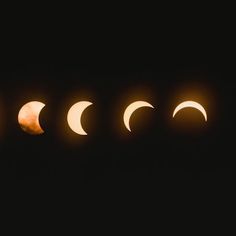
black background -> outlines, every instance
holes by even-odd
[[[4,181],[55,181],[68,184],[74,182],[91,187],[98,186],[112,187],[153,186],[160,184],[200,181],[227,181],[232,179],[232,174],[234,151],[234,93],[236,85],[233,79],[235,77],[234,62],[230,59],[232,55],[232,48],[229,44],[231,37],[227,34],[228,29],[224,24],[214,20],[202,23],[196,18],[194,22],[185,17],[179,22],[160,17],[154,21],[148,20],[153,24],[132,21],[119,27],[117,22],[102,28],[102,23],[93,22],[92,27],[86,20],[86,27],[68,27],[63,33],[54,23],[48,30],[40,28],[38,23],[24,30],[16,21],[12,36],[6,39],[4,59],[1,72],[0,90],[1,134],[0,138],[1,152],[1,176]],[[38,100],[46,104],[40,116],[40,121],[45,132],[42,136],[31,136],[22,131],[17,122],[18,112],[22,105],[31,100]],[[72,104],[81,100],[88,100],[94,103],[84,114],[83,123],[89,135],[84,137],[73,134],[66,123],[66,114]],[[132,133],[127,132],[122,123],[122,117],[125,107],[134,100],[148,100],[156,109],[140,109],[132,119]],[[206,108],[208,115],[208,123],[204,122],[202,115],[196,111],[183,111],[173,120],[172,114],[175,107],[184,100],[196,100]],[[55,27],[60,33],[54,32]]]
[[[210,179],[232,178],[232,159],[233,141],[230,134],[233,130],[233,96],[234,84],[225,82],[226,73],[224,68],[214,63],[210,65],[202,64],[180,65],[173,63],[158,62],[154,64],[136,64],[118,65],[104,64],[99,66],[93,65],[71,64],[30,64],[10,65],[7,69],[6,82],[1,82],[1,173],[5,179],[27,180],[32,179],[53,179],[63,181],[76,181],[87,184],[110,184],[133,185],[148,184],[163,181]],[[47,104],[40,116],[40,120],[45,132],[42,136],[32,136],[25,133],[21,130],[17,122],[18,111],[23,104],[32,100],[38,100]],[[89,136],[79,136],[70,131],[66,121],[66,116],[71,104],[81,100],[88,100],[94,103],[84,114],[83,123]],[[122,122],[122,118],[125,107],[131,102],[138,100],[145,100],[153,104],[155,110],[145,109],[138,111],[132,119],[132,134],[126,130]],[[175,107],[183,100],[195,100],[204,105],[208,113],[208,120],[206,124],[201,114],[193,110],[183,112],[172,120],[172,114]],[[191,112],[195,117],[191,124]]]

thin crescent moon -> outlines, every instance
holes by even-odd
[[[67,115],[67,118],[68,124],[71,129],[71,130],[80,135],[87,135],[87,134],[84,130],[81,123],[81,118],[83,113],[85,109],[91,105],[92,105],[92,103],[87,101],[82,101],[74,104],[70,109]]]
[[[39,116],[41,111],[45,105],[46,104],[36,101],[31,101],[22,106],[18,114],[18,122],[21,128],[26,132],[33,135],[36,135],[44,133],[44,131],[41,127],[39,121]]]
[[[207,122],[207,115],[206,111],[202,105],[196,102],[192,101],[186,101],[178,105],[174,111],[173,115],[173,119],[177,113],[181,110],[185,108],[192,107],[190,108],[194,108],[198,110],[202,113],[204,117],[206,122]]]
[[[127,129],[131,132],[130,123],[130,119],[133,113],[138,109],[143,107],[147,107],[154,108],[150,103],[143,101],[137,101],[135,102],[134,102],[127,107],[124,113],[123,120],[125,125]]]

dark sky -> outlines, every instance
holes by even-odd
[[[207,64],[205,58],[196,61],[155,61],[149,64],[139,63],[114,64],[108,63],[96,65],[92,64],[49,63],[39,64],[34,63],[12,64],[7,65],[3,70],[5,79],[1,81],[0,91],[1,105],[1,177],[7,180],[42,180],[54,179],[60,181],[74,181],[91,185],[127,185],[154,184],[158,182],[191,181],[208,179],[217,180],[232,179],[233,148],[234,142],[231,136],[234,128],[233,94],[236,86],[229,78],[231,72],[229,65],[223,64],[219,61],[211,61]],[[20,108],[23,104],[32,100],[43,101],[46,105],[41,114],[40,120],[45,132],[42,136],[32,136],[25,133],[20,129],[17,123],[17,115]],[[71,105],[80,100],[90,100],[94,105],[89,108],[84,115],[83,120],[84,126],[89,135],[85,137],[77,136],[70,131],[66,122],[66,114]],[[132,120],[133,133],[129,133],[123,128],[122,117],[125,108],[129,103],[136,100],[146,100],[155,106],[156,110],[144,109],[136,112]],[[208,123],[204,122],[202,115],[196,111],[184,111],[172,120],[173,109],[183,100],[195,100],[201,103],[206,109],[208,113]],[[195,119],[191,122],[193,115]]]
[[[27,229],[34,223],[39,223],[33,230],[40,230],[46,221],[50,227],[55,219],[56,224],[53,230],[65,225],[65,219],[72,218],[76,223],[76,229],[81,231],[82,221],[77,217],[82,213],[82,219],[90,223],[86,230],[103,228],[108,230],[112,223],[117,223],[117,227],[112,227],[113,232],[123,227],[122,223],[132,227],[132,232],[145,226],[145,234],[153,223],[155,231],[159,231],[164,224],[164,230],[188,230],[195,231],[203,225],[218,230],[223,223],[211,225],[209,219],[227,217],[228,212],[222,214],[220,210],[231,210],[230,197],[235,184],[230,184],[235,177],[235,106],[236,77],[235,62],[235,12],[235,8],[220,2],[207,4],[194,1],[182,4],[178,1],[174,3],[162,1],[151,4],[143,1],[130,4],[115,1],[107,3],[98,2],[94,3],[77,1],[75,6],[62,3],[62,10],[59,2],[52,5],[36,2],[37,6],[11,3],[9,10],[4,6],[1,13],[0,76],[0,194],[4,219],[11,223],[8,229],[18,229],[19,220],[25,221],[19,226]],[[40,123],[45,131],[43,135],[33,136],[22,131],[17,121],[18,113],[23,104],[36,99],[46,104],[40,115]],[[71,132],[67,124],[66,118],[69,107],[79,100],[89,100],[94,104],[85,111],[82,122],[89,136],[81,137]],[[122,122],[123,113],[126,106],[135,100],[145,100],[151,103],[156,109],[145,108],[136,111],[131,120],[132,134],[126,130]],[[199,111],[189,109],[183,110],[172,120],[172,115],[175,108],[179,103],[186,100],[195,100],[204,106],[208,115],[207,123]],[[98,220],[102,220],[102,224],[97,225]],[[87,211],[82,211],[83,205]],[[109,221],[102,216],[108,216]],[[14,218],[18,224],[13,223]]]
[[[231,59],[232,50],[227,25],[212,19],[202,23],[196,18],[191,22],[188,17],[178,21],[162,16],[144,24],[135,21],[127,23],[125,27],[120,28],[115,22],[103,28],[100,24],[95,22],[85,30],[78,25],[74,28],[66,25],[67,32],[61,30],[62,24],[58,25],[58,34],[54,24],[47,30],[36,25],[24,28],[15,21],[14,28],[8,27],[12,34],[5,38],[3,45],[5,51],[1,55],[5,61],[1,66],[0,79],[0,175],[4,181],[52,180],[69,182],[73,181],[90,186],[110,186],[123,185],[127,186],[152,185],[159,183],[203,181],[208,180],[223,181],[231,179],[234,154],[235,113],[234,106],[236,85],[234,63]],[[47,104],[40,115],[40,121],[45,132],[42,136],[31,136],[22,131],[17,122],[18,111],[23,104],[32,100],[38,100]],[[66,114],[72,104],[80,100],[90,100],[94,104],[84,113],[83,124],[89,135],[85,137],[74,135],[69,129],[66,122]],[[132,134],[128,133],[122,124],[122,116],[125,108],[130,102],[141,99],[149,101],[156,109],[144,109],[137,111],[132,120]],[[183,111],[173,120],[172,114],[175,107],[184,100],[196,100],[206,108],[208,115],[208,123],[204,122],[202,115],[196,111]]]

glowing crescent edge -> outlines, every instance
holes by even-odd
[[[173,119],[177,113],[181,110],[188,107],[194,108],[200,111],[203,115],[205,119],[206,122],[207,120],[207,114],[203,106],[200,104],[196,102],[192,101],[187,101],[183,102],[176,107],[173,114]]]
[[[90,102],[84,101],[80,101],[82,102],[78,102],[73,105],[72,106],[68,112],[67,117],[68,124],[71,129],[71,130],[80,135],[87,135],[87,134],[84,130],[81,123],[81,118],[83,113],[85,109],[91,105],[93,104]],[[77,117],[79,117],[79,121],[77,124]],[[76,128],[75,126],[76,123]]]
[[[124,113],[123,120],[125,125],[127,129],[131,132],[130,123],[129,125],[130,118],[134,112],[135,111],[140,108],[144,107],[148,107],[155,108],[152,105],[144,101],[137,101],[135,102],[134,102],[127,107]]]

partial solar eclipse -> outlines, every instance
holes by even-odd
[[[192,101],[186,101],[178,105],[175,109],[173,115],[173,119],[177,113],[181,110],[185,108],[194,108],[198,110],[202,113],[204,117],[206,122],[207,122],[207,114],[203,106],[200,104],[196,102]]]
[[[42,103],[37,101],[32,101],[30,102],[25,104],[20,110],[18,116],[18,122],[23,131],[33,135],[38,135],[44,133],[44,131],[41,127],[39,121],[39,116],[41,111],[45,105],[45,104]]]
[[[87,133],[85,131],[82,126],[81,119],[83,113],[85,109],[91,105],[92,105],[92,103],[87,101],[81,101],[76,103],[70,108],[70,109],[67,115],[67,118],[68,124],[72,131],[80,135],[87,135]]]
[[[143,101],[138,101],[134,102],[127,107],[124,113],[123,120],[126,128],[131,132],[130,123],[130,119],[133,113],[138,109],[143,107],[147,107],[154,108],[150,103]]]

